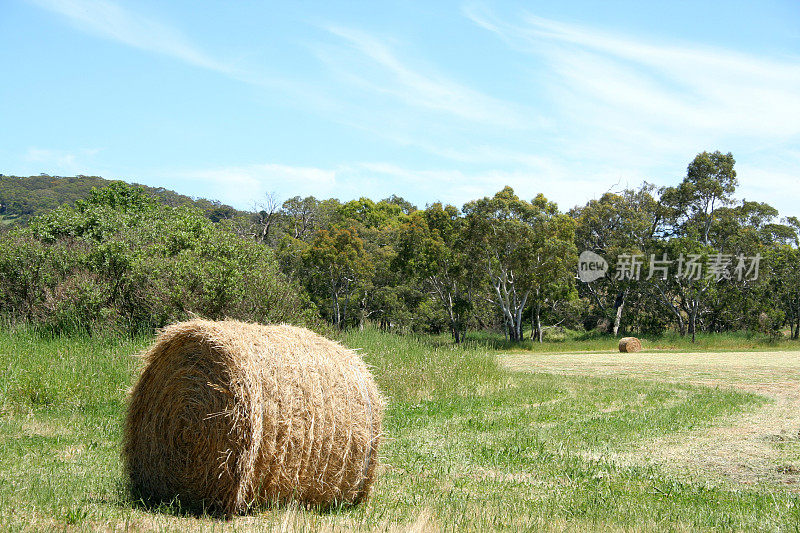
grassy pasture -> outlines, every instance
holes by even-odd
[[[644,350],[651,352],[724,352],[751,351],[791,351],[800,350],[800,341],[788,340],[788,331],[784,333],[784,337],[773,337],[757,332],[743,331],[719,333],[698,332],[694,343],[689,335],[681,336],[672,330],[660,335],[649,335],[639,336]],[[468,339],[487,346],[494,350],[509,352],[528,352],[532,351],[550,353],[573,352],[617,352],[617,339],[595,331],[575,331],[566,329],[562,331],[554,330],[546,330],[545,342],[541,343],[530,340],[530,331],[526,332],[525,341],[514,343],[503,339],[503,337],[491,332],[469,332]]]
[[[544,367],[549,355],[537,353],[535,361],[516,360],[514,369],[507,358],[476,342],[454,348],[443,338],[399,336],[368,330],[346,334],[342,342],[363,351],[389,401],[382,471],[372,498],[363,506],[326,512],[293,508],[255,510],[252,515],[228,521],[186,515],[170,505],[145,510],[127,498],[121,476],[119,449],[125,394],[135,378],[141,361],[131,355],[147,345],[151,338],[42,338],[27,331],[0,331],[0,529],[16,531],[61,530],[269,531],[274,530],[553,530],[742,530],[793,531],[800,525],[800,499],[789,486],[762,479],[748,484],[727,482],[724,473],[694,471],[676,460],[673,465],[644,459],[653,443],[679,442],[714,430],[720,423],[757,414],[777,401],[759,389],[707,386],[684,379],[667,380],[625,371],[596,374],[590,366],[574,373],[557,366]],[[770,445],[791,450],[796,444],[788,439]]]

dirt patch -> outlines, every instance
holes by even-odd
[[[581,354],[517,354],[500,356],[500,361],[508,368],[519,371],[539,371],[569,375],[584,375],[630,377],[659,381],[683,383],[712,387],[729,387],[767,397],[771,401],[742,413],[715,420],[712,427],[665,436],[643,442],[630,452],[614,454],[620,461],[657,464],[672,473],[740,484],[777,483],[800,492],[800,352],[781,352],[670,353],[641,353],[629,354],[607,353]]]
[[[51,422],[39,420],[33,417],[28,417],[19,424],[18,435],[28,437],[47,437],[64,436],[70,434],[70,431],[66,428],[57,426]]]

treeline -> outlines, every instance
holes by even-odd
[[[64,204],[72,204],[76,201],[90,197],[92,189],[106,187],[119,181],[109,180],[95,176],[86,176],[62,177],[43,174],[28,177],[8,176],[0,174],[0,221],[8,225],[25,225],[31,218],[50,211]],[[202,199],[194,199],[164,188],[155,188],[141,185],[143,192],[170,206],[193,206],[198,208],[209,218],[214,221],[239,215],[245,214],[217,201]]]
[[[345,202],[296,197],[281,203],[269,197],[255,213],[232,213],[213,222],[194,207],[171,207],[149,200],[142,189],[121,184],[92,192],[91,197],[34,219],[28,227],[3,234],[0,267],[0,314],[64,329],[74,320],[87,329],[114,323],[129,328],[153,327],[195,312],[210,317],[230,316],[258,320],[313,321],[318,316],[335,328],[361,327],[369,323],[394,331],[450,332],[458,343],[469,330],[495,329],[514,342],[528,335],[541,341],[552,328],[565,327],[613,334],[751,330],[777,335],[786,327],[794,339],[800,331],[800,223],[796,218],[780,219],[777,210],[766,204],[735,199],[737,181],[732,154],[702,152],[689,164],[685,177],[676,186],[659,188],[649,184],[611,193],[564,212],[541,194],[527,201],[509,188],[458,207],[435,202],[421,209],[396,196],[376,202],[366,198]],[[589,279],[578,270],[583,251],[594,252],[590,263],[598,279]]]

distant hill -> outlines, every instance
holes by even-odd
[[[100,177],[79,175],[72,177],[51,176],[44,174],[26,177],[0,175],[0,221],[4,224],[25,224],[30,218],[53,209],[63,204],[70,204],[89,195],[92,188],[101,188],[119,180],[108,180]],[[219,202],[205,199],[195,199],[164,188],[155,188],[141,185],[148,193],[170,206],[192,205],[204,211],[207,217],[215,221],[245,213]]]

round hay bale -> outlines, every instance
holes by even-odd
[[[625,353],[630,353],[637,352],[641,351],[641,343],[639,339],[634,337],[625,337],[620,339],[619,344],[619,351]]]
[[[307,505],[327,506],[358,502],[367,496],[375,478],[384,402],[367,367],[356,353],[306,329],[285,325],[265,326],[234,321],[191,320],[164,328],[145,356],[147,364],[131,393],[124,431],[123,460],[134,496],[151,503],[177,501],[188,509],[205,509],[230,515],[264,504],[281,504],[293,499]]]

